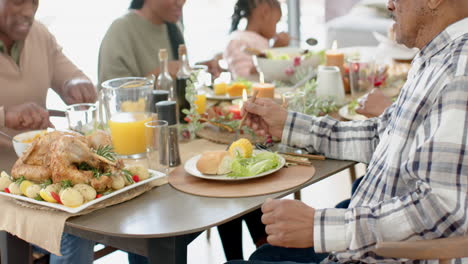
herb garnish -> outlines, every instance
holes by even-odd
[[[101,146],[96,150],[95,151],[96,154],[105,158],[111,161],[115,161],[116,159],[116,154],[114,151],[112,146],[108,145],[104,146]]]

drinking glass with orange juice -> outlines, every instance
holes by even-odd
[[[153,86],[153,80],[137,77],[128,77],[109,80],[102,84],[103,90],[102,102],[106,115],[107,121],[110,131],[113,145],[115,152],[123,158],[135,155],[144,155],[146,152],[145,123],[152,120],[153,116],[150,112],[150,107],[152,98],[151,93]]]

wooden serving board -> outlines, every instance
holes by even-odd
[[[219,181],[202,179],[189,174],[184,170],[183,166],[180,166],[171,172],[168,179],[170,184],[177,190],[194,195],[210,197],[227,198],[246,197],[264,195],[284,191],[302,185],[311,179],[315,173],[315,168],[312,166],[293,166],[288,168],[284,168],[274,173],[260,178],[256,178],[248,180],[230,181]]]

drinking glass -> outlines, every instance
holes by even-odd
[[[168,122],[161,120],[157,120],[151,121],[145,123],[146,153],[150,169],[158,171],[162,173],[167,174],[169,169],[168,154],[169,143],[168,140]]]
[[[145,128],[145,123],[152,120],[152,115],[150,112],[150,108],[152,101],[153,80],[137,77],[127,77],[125,78],[120,78],[107,81],[102,84],[102,92],[101,103],[104,107],[105,114],[110,131],[115,152],[122,158],[137,158],[145,155],[146,151]]]
[[[305,109],[305,103],[306,99],[305,96],[305,92],[301,91],[290,91],[282,94],[283,103],[285,107],[289,110],[301,113],[304,113]]]
[[[97,108],[95,104],[83,103],[79,104],[75,104],[71,105],[66,108],[66,116],[68,123],[69,129],[80,133],[84,134],[91,131],[96,127],[97,123]]]
[[[358,98],[362,96],[368,92],[374,87],[375,73],[375,64],[372,58],[350,58],[348,61],[349,65],[349,69],[350,83],[351,94],[353,98]]]
[[[195,65],[191,67],[193,71],[198,71],[198,74],[194,84],[197,90],[202,89],[208,87],[212,84],[211,78],[211,74],[208,71],[208,67],[205,65]]]

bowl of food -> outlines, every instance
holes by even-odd
[[[275,48],[264,51],[263,56],[257,56],[258,68],[264,75],[265,81],[269,82],[278,81],[286,81],[297,82],[294,78],[295,73],[299,71],[306,72],[316,67],[322,63],[324,59],[324,51],[311,51],[298,48],[289,48]]]
[[[34,140],[38,138],[47,133],[47,130],[34,130],[32,131],[24,132],[17,135],[12,139],[14,149],[18,157],[20,157],[24,152],[31,144]]]

